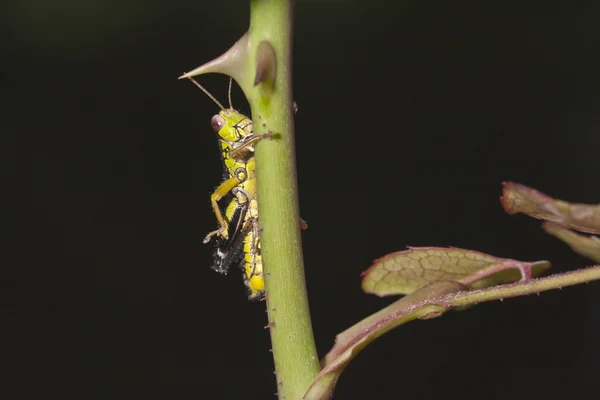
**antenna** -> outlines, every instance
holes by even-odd
[[[222,104],[201,85],[194,79],[192,77],[188,77],[189,81],[190,80],[198,87],[212,100],[223,110],[225,109]]]
[[[228,93],[228,97],[230,109],[233,109],[231,97],[232,83],[232,77],[230,77],[229,84]]]

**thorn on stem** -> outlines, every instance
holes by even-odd
[[[178,79],[184,79],[208,73],[221,73],[231,77],[241,84],[243,90],[248,89],[245,84],[243,77],[246,66],[245,62],[248,57],[248,48],[249,34],[246,32],[234,45],[223,54],[215,59],[204,64],[180,76]]]
[[[271,329],[275,324],[275,322],[273,321],[269,322],[264,328],[265,329]]]
[[[308,229],[308,225],[306,221],[304,221],[301,217],[300,220],[300,226],[302,230],[306,230]]]

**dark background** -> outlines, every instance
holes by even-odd
[[[211,271],[211,247],[202,245],[202,237],[216,226],[207,196],[219,182],[221,168],[210,117],[219,109],[192,84],[175,78],[226,50],[246,30],[249,10],[246,1],[67,1],[49,2],[29,0],[4,4],[0,19],[2,33],[1,145],[4,174],[18,177],[3,195],[9,217],[3,295],[3,330],[4,398],[193,399],[273,398],[276,388],[263,303],[249,303],[239,275],[222,276]],[[409,246],[457,246],[522,260],[551,259],[555,273],[591,264],[542,231],[537,220],[504,214],[498,200],[503,179],[521,182],[566,200],[597,203],[600,198],[600,78],[599,2],[435,1],[297,1],[294,64],[298,172],[301,212],[311,228],[302,235],[315,338],[321,356],[332,346],[336,334],[394,300],[362,294],[359,275],[377,257]],[[437,319],[410,323],[384,336],[358,356],[342,375],[335,397],[341,399],[527,398],[592,398],[597,396],[600,284],[591,284],[481,306]],[[226,102],[227,77],[212,75],[200,79],[216,97]],[[248,107],[237,88],[233,104],[248,113]]]

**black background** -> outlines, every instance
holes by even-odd
[[[4,398],[195,399],[272,398],[276,389],[263,303],[249,303],[238,275],[223,277],[211,271],[211,248],[200,241],[216,225],[207,197],[220,180],[221,166],[209,118],[219,109],[190,83],[175,78],[226,50],[246,30],[249,10],[246,1],[74,1],[44,2],[31,0],[4,4],[0,19],[3,34],[1,118],[3,173],[19,178],[3,193],[12,233],[7,239],[3,330]],[[294,97],[298,104],[296,135],[301,214],[311,226],[303,235],[306,272],[315,335],[320,356],[330,349],[337,333],[393,301],[361,293],[360,274],[376,258],[408,246],[457,246],[522,260],[550,259],[555,271],[568,271],[591,264],[542,232],[537,220],[504,214],[498,200],[503,179],[517,181],[570,201],[597,202],[600,198],[600,108],[598,2],[402,1],[306,1],[297,1],[295,22]],[[597,392],[600,284],[591,284],[485,305],[437,319],[410,323],[384,336],[358,356],[341,376],[336,395],[338,399],[541,398],[594,398]],[[200,78],[216,97],[226,102],[227,77],[213,75]],[[248,113],[239,88],[234,94],[234,105]]]

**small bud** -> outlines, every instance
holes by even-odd
[[[277,67],[275,51],[269,42],[266,41],[262,41],[257,48],[257,58],[256,73],[254,81],[255,86],[261,83],[265,83],[271,87],[275,86],[276,73]]]

